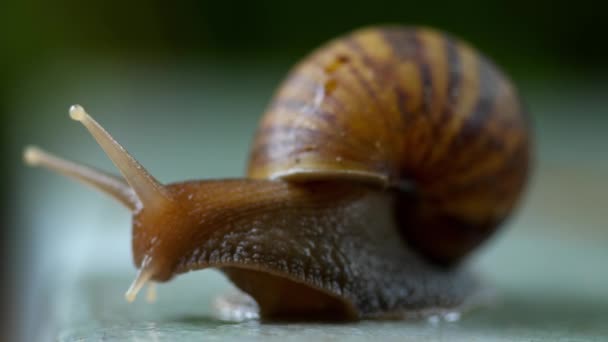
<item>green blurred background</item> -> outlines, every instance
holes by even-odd
[[[6,183],[2,232],[4,317],[6,335],[30,339],[54,335],[63,328],[52,317],[61,303],[54,299],[55,288],[61,285],[68,269],[79,275],[85,266],[73,267],[66,264],[84,256],[100,264],[124,263],[119,272],[108,266],[109,274],[131,271],[128,244],[128,216],[119,207],[69,181],[21,165],[21,148],[33,142],[61,155],[111,169],[111,165],[82,129],[67,119],[67,107],[80,102],[161,180],[172,181],[187,178],[242,176],[248,144],[260,116],[273,91],[290,66],[324,41],[359,27],[379,23],[419,24],[439,28],[464,38],[493,59],[511,75],[530,107],[538,141],[535,177],[522,211],[508,232],[500,234],[481,267],[505,266],[520,270],[508,260],[516,254],[543,259],[524,273],[506,274],[521,279],[517,288],[533,282],[540,289],[548,283],[531,279],[551,262],[558,275],[551,279],[573,293],[588,292],[582,303],[601,303],[596,307],[579,306],[577,314],[608,319],[608,292],[595,287],[606,280],[608,226],[604,213],[608,206],[606,178],[608,171],[608,68],[607,19],[605,6],[594,2],[518,1],[407,1],[337,2],[310,0],[303,2],[277,1],[187,1],[171,3],[164,1],[59,1],[3,0],[0,4],[0,109],[6,162],[0,171]],[[108,252],[102,249],[96,255],[83,242],[118,246],[117,257],[105,262]],[[582,286],[560,262],[580,271]],[[557,253],[555,257],[538,250],[548,241],[547,250]],[[539,247],[531,246],[527,237],[530,231]]]

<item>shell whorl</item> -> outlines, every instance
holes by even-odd
[[[443,264],[455,263],[489,236],[511,211],[522,190],[527,175],[530,139],[525,111],[513,85],[488,59],[463,42],[448,35],[427,28],[381,27],[364,29],[330,42],[297,65],[279,89],[262,120],[255,137],[248,169],[250,178],[280,178],[296,181],[306,181],[345,177],[397,189],[396,217],[406,241],[429,258]],[[401,192],[405,184],[410,190]]]

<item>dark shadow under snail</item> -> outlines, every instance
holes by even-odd
[[[41,165],[94,186],[117,199],[133,212],[132,246],[135,265],[140,272],[125,296],[131,301],[146,282],[164,282],[179,274],[208,267],[220,269],[233,283],[256,300],[262,317],[341,320],[406,317],[413,313],[462,307],[478,289],[477,281],[463,268],[463,259],[494,232],[513,209],[527,179],[530,137],[525,111],[513,85],[489,60],[461,41],[432,29],[389,26],[363,29],[332,41],[311,54],[294,68],[278,91],[261,122],[254,139],[246,178],[191,181],[162,185],[78,105],[70,108],[70,116],[85,126],[124,176],[120,177],[61,159],[33,147],[25,150],[25,160],[32,165]]]

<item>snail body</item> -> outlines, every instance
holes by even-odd
[[[40,164],[93,185],[119,200],[133,211],[133,256],[139,274],[126,295],[131,301],[147,281],[163,282],[183,272],[212,267],[222,270],[233,283],[256,300],[263,318],[303,318],[345,320],[401,316],[430,309],[453,308],[463,305],[477,290],[477,282],[461,267],[462,260],[493,233],[513,209],[526,181],[530,139],[524,109],[510,81],[487,59],[461,41],[434,30],[420,28],[378,27],[360,30],[326,44],[296,66],[279,89],[261,121],[252,146],[246,179],[190,181],[165,185],[159,183],[78,105],[71,108],[71,117],[82,122],[121,171],[123,178],[66,161],[36,149],[27,149],[25,157],[30,164]]]

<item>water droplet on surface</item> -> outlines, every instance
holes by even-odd
[[[439,316],[437,315],[432,315],[427,318],[427,320],[430,324],[435,325],[439,324],[441,320]]]
[[[445,322],[455,322],[459,320],[461,315],[460,314],[459,312],[449,312],[444,315]]]

